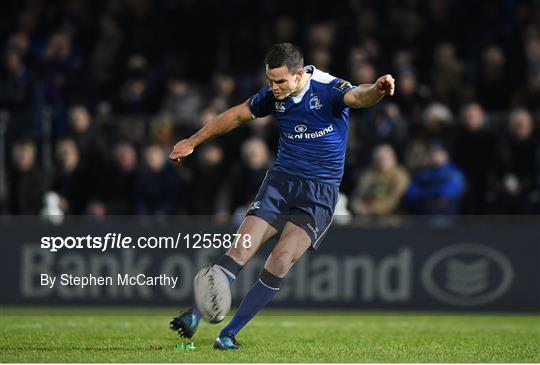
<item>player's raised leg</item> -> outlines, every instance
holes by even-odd
[[[241,224],[237,232],[242,237],[249,234],[251,244],[248,248],[241,244],[232,246],[227,253],[214,262],[225,274],[231,285],[242,268],[257,252],[261,245],[277,233],[276,229],[270,225],[265,220],[253,215],[248,215]],[[181,337],[192,338],[196,331],[201,317],[201,314],[194,305],[170,321],[170,328],[178,333]]]
[[[285,277],[294,264],[304,253],[309,248],[311,243],[311,239],[305,230],[290,222],[287,222],[279,241],[272,251],[267,260],[260,276],[243,299],[237,311],[231,321],[221,332],[214,344],[214,348],[222,350],[238,349],[239,345],[235,338],[238,333],[259,311],[269,303],[279,290],[282,279]]]

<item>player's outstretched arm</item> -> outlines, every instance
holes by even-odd
[[[344,103],[351,108],[359,108],[372,106],[379,102],[384,96],[388,95],[392,96],[394,94],[395,84],[394,78],[389,74],[379,77],[374,84],[363,84],[347,92],[344,96]]]
[[[248,104],[248,101],[247,101],[239,105],[232,107],[220,114],[214,119],[190,137],[177,142],[169,156],[172,161],[177,161],[191,154],[195,147],[207,140],[228,132],[238,127],[244,123],[253,119],[254,118]]]

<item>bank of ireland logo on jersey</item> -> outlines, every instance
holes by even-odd
[[[309,104],[310,109],[314,109],[317,110],[321,108],[322,108],[323,105],[322,105],[318,96],[317,94],[310,99]]]
[[[275,108],[276,112],[285,112],[285,102],[275,102]]]
[[[514,274],[512,264],[504,254],[490,247],[477,244],[461,244],[446,247],[436,252],[428,258],[422,270],[422,281],[429,294],[440,301],[453,305],[470,307],[490,303],[507,292],[513,282]]]
[[[296,125],[294,128],[295,132],[300,133],[307,131],[307,129],[306,125],[300,124],[301,125]]]

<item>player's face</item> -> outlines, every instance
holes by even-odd
[[[286,98],[295,92],[296,92],[301,80],[302,76],[302,69],[292,74],[286,66],[282,66],[282,67],[270,69],[267,68],[266,72],[266,76],[275,98],[278,100],[282,100]]]

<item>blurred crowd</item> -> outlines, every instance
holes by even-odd
[[[187,137],[225,109],[245,100],[264,84],[263,54],[275,42],[292,41],[303,49],[306,63],[358,84],[373,83],[379,74],[392,73],[397,81],[396,95],[371,108],[351,111],[347,161],[338,213],[343,216],[376,217],[398,214],[534,214],[540,212],[540,1],[514,0],[471,1],[459,0],[353,0],[334,3],[271,1],[267,2],[192,0],[158,0],[62,1],[30,0],[2,3],[0,93],[0,212],[12,214],[91,214],[99,216],[118,214],[205,214],[223,221],[240,218],[257,191],[267,169],[272,166],[280,133],[273,117],[259,118],[224,136],[200,146],[191,157],[176,165],[166,158],[175,141]],[[239,19],[239,7],[251,15]]]

